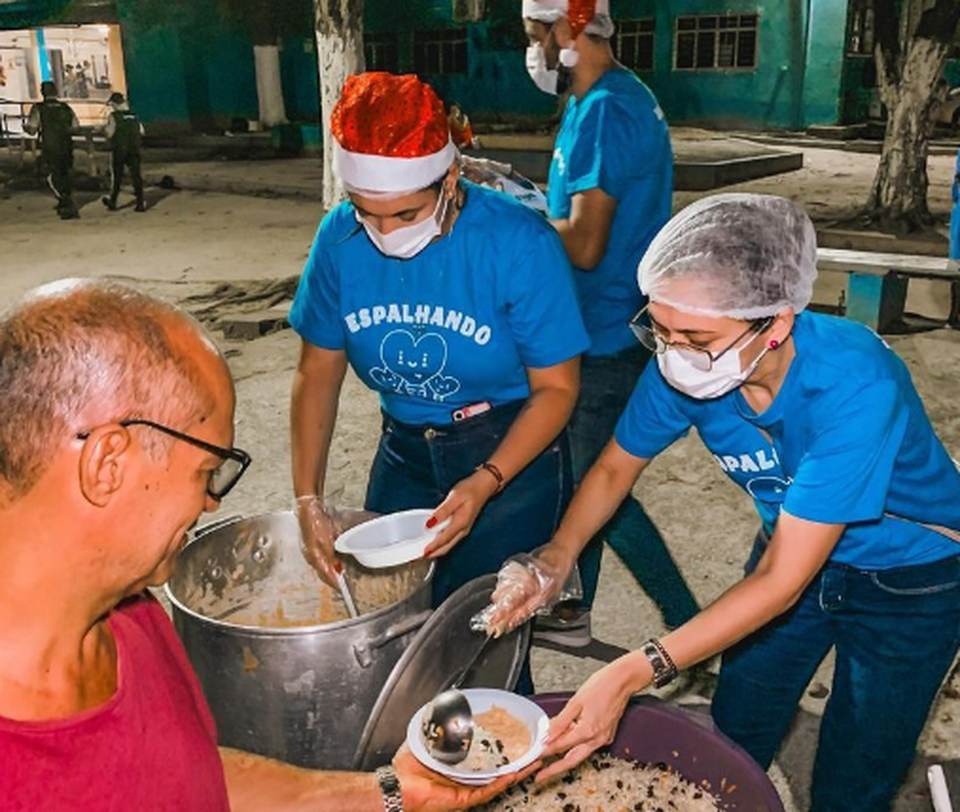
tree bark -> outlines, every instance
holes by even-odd
[[[912,231],[930,223],[932,219],[927,204],[927,163],[928,145],[934,126],[934,115],[947,90],[942,75],[949,47],[955,36],[960,18],[960,0],[903,0],[902,5],[890,0],[875,0],[877,40],[875,51],[880,97],[887,109],[887,125],[880,161],[867,205],[867,214],[873,219],[902,231]]]
[[[348,76],[362,72],[365,68],[362,25],[363,17],[363,0],[315,0],[316,28],[323,137],[323,207],[330,211],[345,195],[333,173],[330,124],[330,115],[341,93]]]
[[[282,85],[279,47],[275,44],[270,45],[254,45],[254,54],[259,113],[260,122],[266,127],[271,127],[289,122],[286,116]]]

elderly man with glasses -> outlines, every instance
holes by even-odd
[[[127,288],[94,282],[64,281],[37,289],[0,319],[0,625],[0,804],[7,812],[126,809],[189,812],[228,810],[438,810],[475,806],[505,788],[511,778],[478,790],[454,786],[419,766],[409,753],[400,753],[391,772],[376,774],[310,772],[244,753],[217,748],[213,719],[171,623],[146,588],[164,583],[175,570],[177,556],[201,513],[214,510],[250,465],[250,455],[232,446],[235,397],[230,373],[219,351],[193,320],[175,308]]]

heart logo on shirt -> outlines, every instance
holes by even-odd
[[[369,373],[372,380],[381,387],[403,394],[434,400],[443,400],[459,390],[461,385],[458,379],[442,375],[448,356],[447,344],[440,334],[428,333],[417,337],[405,330],[396,330],[387,334],[381,342],[380,353],[382,367],[372,368]]]

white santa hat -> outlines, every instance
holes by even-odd
[[[374,197],[394,197],[424,189],[440,179],[449,169],[459,154],[451,139],[448,120],[442,102],[433,89],[413,75],[396,75],[384,72],[371,72],[349,77],[331,116],[334,170],[347,191]]]
[[[610,0],[522,0],[522,17],[551,25],[561,18],[569,18],[574,39],[583,31],[605,37],[610,37],[613,33],[613,25],[610,16]]]

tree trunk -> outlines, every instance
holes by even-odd
[[[932,222],[927,203],[928,178],[927,171],[928,143],[934,129],[934,115],[947,90],[943,72],[949,47],[954,40],[960,15],[960,0],[874,0],[877,37],[875,51],[880,97],[887,109],[887,124],[881,156],[866,210],[871,218],[900,231],[912,231]]]
[[[259,113],[260,122],[266,127],[271,127],[289,122],[286,115],[282,86],[279,47],[275,44],[270,45],[254,45],[254,54]]]
[[[946,45],[923,38],[913,38],[905,49],[900,81],[894,85],[885,71],[880,73],[880,96],[888,111],[886,131],[880,160],[868,203],[868,211],[878,219],[898,223],[903,230],[913,230],[931,221],[927,203],[927,160],[928,144],[934,125],[934,111],[944,90],[941,76],[947,53]]]
[[[330,123],[330,115],[341,93],[347,77],[364,71],[364,59],[362,30],[363,12],[363,0],[315,0],[319,77],[321,96],[321,116],[323,132],[323,207],[329,211],[345,196],[333,174]]]

